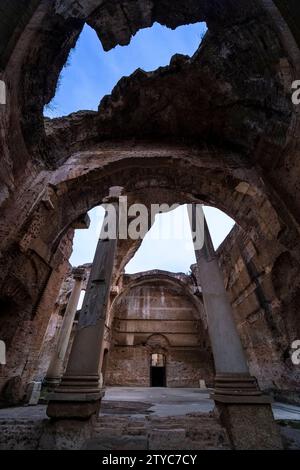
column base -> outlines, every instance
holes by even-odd
[[[215,402],[216,408],[219,413],[221,422],[227,431],[233,448],[239,450],[283,449],[283,447],[279,429],[274,419],[271,405],[272,399],[268,396],[264,395],[259,388],[256,379],[247,374],[218,374],[215,379],[215,389],[211,397]]]
[[[238,450],[278,450],[283,449],[282,441],[279,429],[274,419],[271,406],[270,404],[230,404],[217,402],[216,405],[220,418],[221,423],[227,431],[233,449]]]
[[[245,403],[243,404],[252,403],[271,403],[271,398],[262,394],[262,393],[258,386],[256,378],[251,376],[248,374],[217,374],[215,378],[215,386],[214,391],[211,395],[211,397],[215,402],[226,403]]]
[[[43,384],[47,389],[52,390],[56,389],[59,385],[61,381],[61,377],[46,377]]]
[[[79,450],[84,449],[85,443],[92,438],[95,425],[95,420],[93,418],[83,421],[76,419],[54,420],[48,420],[45,424],[41,438],[39,442],[38,449],[41,450]]]
[[[99,376],[64,376],[59,385],[52,393],[49,393],[48,397],[49,401],[47,409],[47,414],[50,418],[59,419],[88,419],[94,415],[99,413],[101,401],[105,393],[104,389],[100,387],[99,380]]]
[[[50,401],[46,410],[47,416],[53,419],[58,420],[68,420],[72,419],[79,420],[88,420],[93,416],[99,414],[101,403],[101,397],[97,400],[91,401]]]

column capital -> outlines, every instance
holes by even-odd
[[[85,268],[77,267],[79,268],[73,268],[72,271],[72,275],[75,280],[84,280],[86,276],[86,272]]]
[[[103,199],[103,203],[107,204],[110,203],[118,203],[119,201],[119,199],[122,195],[124,189],[123,187],[115,186],[116,187],[111,187],[109,190],[109,195],[104,198]]]

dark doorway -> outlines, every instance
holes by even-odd
[[[166,365],[165,356],[162,354],[152,354],[151,356],[150,373],[150,377],[151,387],[166,387]]]

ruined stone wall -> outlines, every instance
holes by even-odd
[[[51,314],[45,335],[43,341],[42,347],[39,355],[37,369],[34,375],[34,379],[37,381],[43,381],[46,375],[52,356],[54,352],[62,322],[63,319],[58,310],[57,306],[56,304],[55,312]]]
[[[108,386],[131,386],[150,387],[150,377],[149,354],[147,348],[144,346],[123,346],[115,345],[111,351],[108,362],[108,366],[106,371],[105,384]]]
[[[41,363],[41,356],[45,343],[48,327],[49,329],[49,319],[52,323],[51,313],[55,312],[55,302],[57,298],[62,284],[70,265],[68,260],[71,254],[73,239],[73,230],[71,230],[62,240],[57,250],[57,263],[51,270],[40,299],[35,308],[33,315],[22,318],[20,322],[15,324],[14,333],[8,344],[7,353],[7,364],[1,368],[0,385],[1,399],[12,404],[17,404],[25,399],[27,388],[29,383],[36,378],[36,374]]]
[[[252,374],[257,377],[263,389],[300,390],[300,367],[292,364],[291,357],[291,346],[293,341],[300,338],[300,318],[298,312],[300,293],[300,265],[289,253],[269,243],[255,242],[251,241],[246,233],[236,226],[219,249],[220,264],[224,273],[225,284],[228,291],[233,308],[236,322],[247,356]],[[289,287],[298,286],[295,290]]]
[[[108,386],[127,386],[148,387],[151,385],[150,372],[150,360],[151,350],[146,346],[140,345],[138,346],[114,346],[110,354],[109,358],[105,384]],[[166,383],[167,387],[199,387],[199,381],[204,379],[208,386],[213,386],[213,370],[211,354],[204,352],[199,349],[181,349],[171,348],[164,351],[166,354]]]
[[[106,384],[124,386],[150,386],[150,359],[152,353],[163,353],[166,358],[166,381],[168,387],[198,387],[201,379],[211,384],[213,377],[213,363],[208,336],[196,305],[191,302],[189,286],[185,286],[185,292],[165,283],[168,277],[154,278],[143,281],[145,273],[135,275],[135,282],[143,282],[143,284],[134,286],[118,297],[113,305],[114,318],[112,326],[112,344],[106,374]],[[129,280],[132,276],[126,276]]]
[[[199,348],[192,349],[178,348],[180,349],[172,348],[169,353],[167,367],[167,385],[170,387],[199,387],[200,380],[204,380],[207,386],[213,387],[214,375],[213,361],[211,352]]]
[[[298,278],[300,215],[299,192],[299,108],[291,102],[291,83],[299,78],[300,56],[296,41],[295,0],[275,2],[288,19],[288,26],[269,0],[188,0],[138,0],[117,2],[124,8],[113,8],[113,1],[92,0],[88,2],[67,0],[42,1],[35,12],[26,19],[26,8],[20,7],[20,18],[13,20],[16,0],[1,2],[5,49],[9,56],[0,75],[7,85],[7,104],[0,107],[0,313],[0,335],[21,365],[31,353],[35,357],[43,328],[31,330],[36,314],[39,322],[38,308],[53,269],[57,269],[57,247],[74,222],[103,199],[112,185],[120,185],[133,194],[142,188],[152,196],[162,188],[168,188],[177,203],[180,198],[213,205],[227,212],[248,232],[259,252],[254,268],[274,266],[274,279],[263,286],[264,295],[259,288],[254,288],[263,306],[263,319],[255,323],[270,332],[269,349],[278,361],[274,346],[286,356],[289,340],[285,340],[281,324],[286,314],[288,335],[297,327]],[[136,31],[157,21],[173,28],[190,22],[206,21],[209,31],[194,57],[175,56],[169,66],[150,73],[139,71],[120,81],[110,96],[104,98],[97,112],[80,112],[66,118],[43,121],[43,107],[54,95],[59,74],[86,21],[94,27],[106,49],[127,43]],[[241,303],[240,319],[258,310],[254,296]],[[254,350],[263,352],[257,344],[266,337],[253,327],[250,337]],[[230,289],[234,300],[242,285],[249,283],[245,273],[245,281],[238,281]],[[282,5],[292,5],[292,14],[288,17]],[[272,284],[276,291],[275,303],[268,289]],[[10,369],[13,375],[20,372],[12,363]],[[261,277],[252,273],[256,282],[261,283]],[[294,375],[286,364],[288,377]],[[261,376],[269,372],[269,362]],[[234,267],[229,261],[228,273]],[[232,250],[233,259],[240,259]],[[242,341],[247,345],[247,334]]]
[[[73,269],[69,263],[66,273],[62,282],[55,302],[54,309],[51,313],[47,329],[43,340],[42,345],[37,362],[37,368],[35,374],[35,380],[43,381],[45,377],[53,355],[58,339],[60,330],[68,303],[71,294],[74,286],[74,278],[72,273]],[[78,318],[78,314],[77,313],[73,326],[64,362],[64,366],[66,367],[76,330],[76,326]],[[83,283],[82,287],[83,291],[86,287],[90,271],[90,264],[82,266],[86,269],[86,277]]]

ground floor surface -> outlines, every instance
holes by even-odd
[[[101,411],[92,435],[82,443],[82,448],[86,449],[107,450],[170,450],[231,449],[226,431],[221,425],[214,411],[214,403],[209,396],[209,392],[205,390],[186,388],[141,388],[115,387],[106,389],[106,395],[102,402]],[[46,414],[46,405],[39,405],[0,409],[0,449],[26,449],[47,448],[51,447],[50,441],[44,441],[42,437],[43,429],[48,421]],[[300,449],[300,407],[279,403],[273,403],[273,414],[280,427],[285,447],[291,449]],[[71,446],[66,438],[65,448]]]

